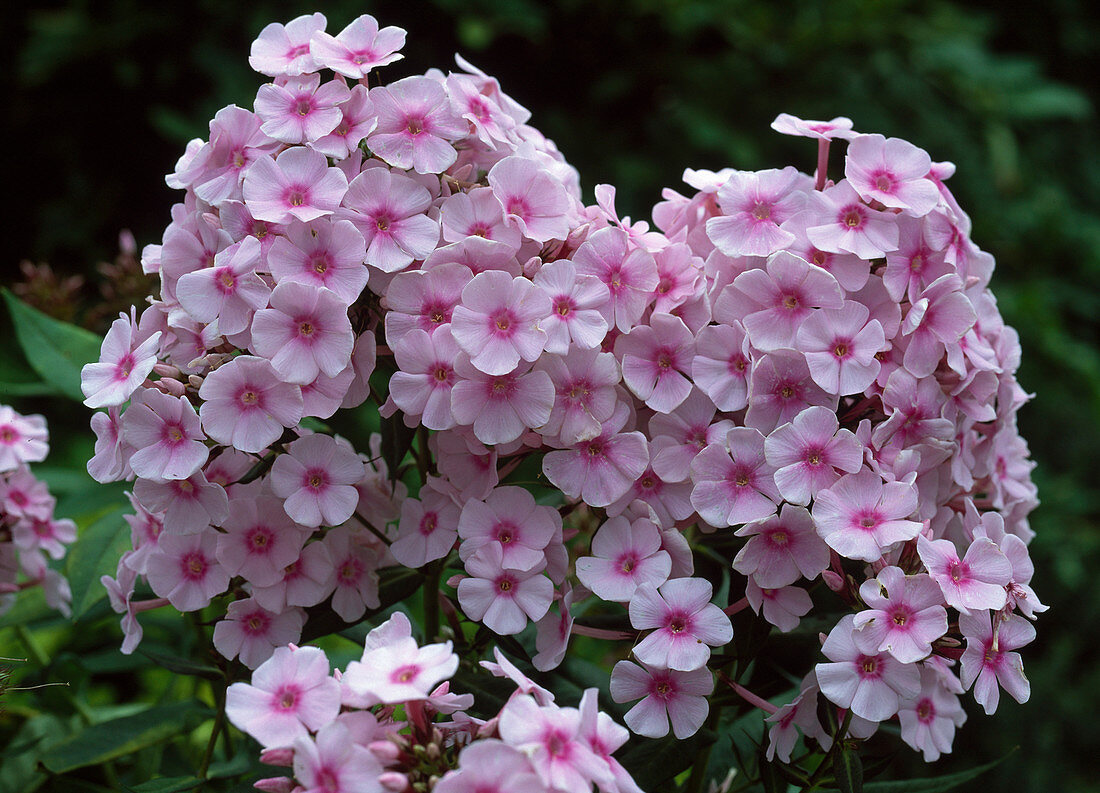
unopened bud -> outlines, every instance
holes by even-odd
[[[275,748],[263,750],[260,756],[260,762],[267,765],[283,767],[292,767],[294,754],[293,749],[287,747],[285,748]]]
[[[409,782],[406,776],[400,773],[393,771],[386,771],[378,776],[377,781],[383,788],[394,793],[403,793],[410,788]]]
[[[367,745],[368,750],[377,758],[382,765],[388,765],[397,762],[401,753],[399,747],[389,740],[380,740],[378,741],[373,741]]]
[[[181,372],[177,367],[163,362],[159,362],[154,365],[152,371],[162,377],[177,378],[180,376]]]
[[[826,585],[830,589],[835,592],[839,592],[843,591],[845,584],[844,578],[831,570],[826,570],[822,572],[822,577]]]
[[[270,793],[290,793],[294,788],[294,780],[288,777],[274,777],[257,780],[253,785],[256,789]]]
[[[184,383],[178,380],[167,378],[163,378],[155,382],[156,387],[168,394],[179,397],[184,395],[186,387]]]

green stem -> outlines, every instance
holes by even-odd
[[[814,790],[822,777],[833,766],[833,761],[848,730],[853,716],[852,712],[849,708],[845,713],[844,719],[837,729],[829,750],[809,779],[809,783],[805,790]]]
[[[49,664],[49,659],[36,640],[29,632],[24,625],[19,624],[12,626],[17,637],[26,650],[30,660],[39,667],[43,668]]]
[[[225,698],[220,687],[214,687],[217,709],[214,724],[205,750],[197,776],[203,779],[206,778],[219,734],[225,727]]]
[[[442,595],[440,587],[443,560],[438,560],[426,565],[423,595],[423,613],[426,642],[433,643],[438,639],[440,628],[440,610],[439,599]]]

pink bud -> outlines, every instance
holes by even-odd
[[[257,780],[253,785],[256,789],[270,793],[290,793],[294,788],[294,784],[292,779],[288,777],[273,777]]]
[[[401,754],[400,750],[395,744],[388,740],[371,741],[367,746],[368,750],[384,765],[386,765],[397,762]]]
[[[259,760],[264,764],[273,766],[288,767],[292,767],[294,753],[292,749],[288,747],[278,748],[267,749],[262,752]]]
[[[397,772],[391,771],[386,771],[378,776],[378,782],[384,789],[398,793],[402,793],[410,788],[408,780],[406,776]]]
[[[845,582],[842,576],[830,570],[827,570],[822,572],[822,577],[827,586],[834,592],[841,592],[844,588]]]

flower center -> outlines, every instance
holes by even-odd
[[[844,213],[842,221],[844,225],[850,228],[856,228],[862,225],[863,221],[863,215],[855,208],[850,208]]]
[[[762,202],[757,202],[753,207],[751,213],[754,218],[761,221],[769,219],[771,216],[772,208],[769,204]]]
[[[305,195],[299,190],[294,190],[289,194],[288,201],[290,205],[295,207],[302,206],[305,202]]]
[[[409,117],[406,128],[410,135],[416,135],[421,134],[424,130],[424,124],[422,119],[414,117]]]

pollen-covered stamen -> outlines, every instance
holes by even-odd
[[[421,134],[424,130],[424,123],[423,119],[415,117],[409,117],[405,126],[410,135],[416,135]]]

